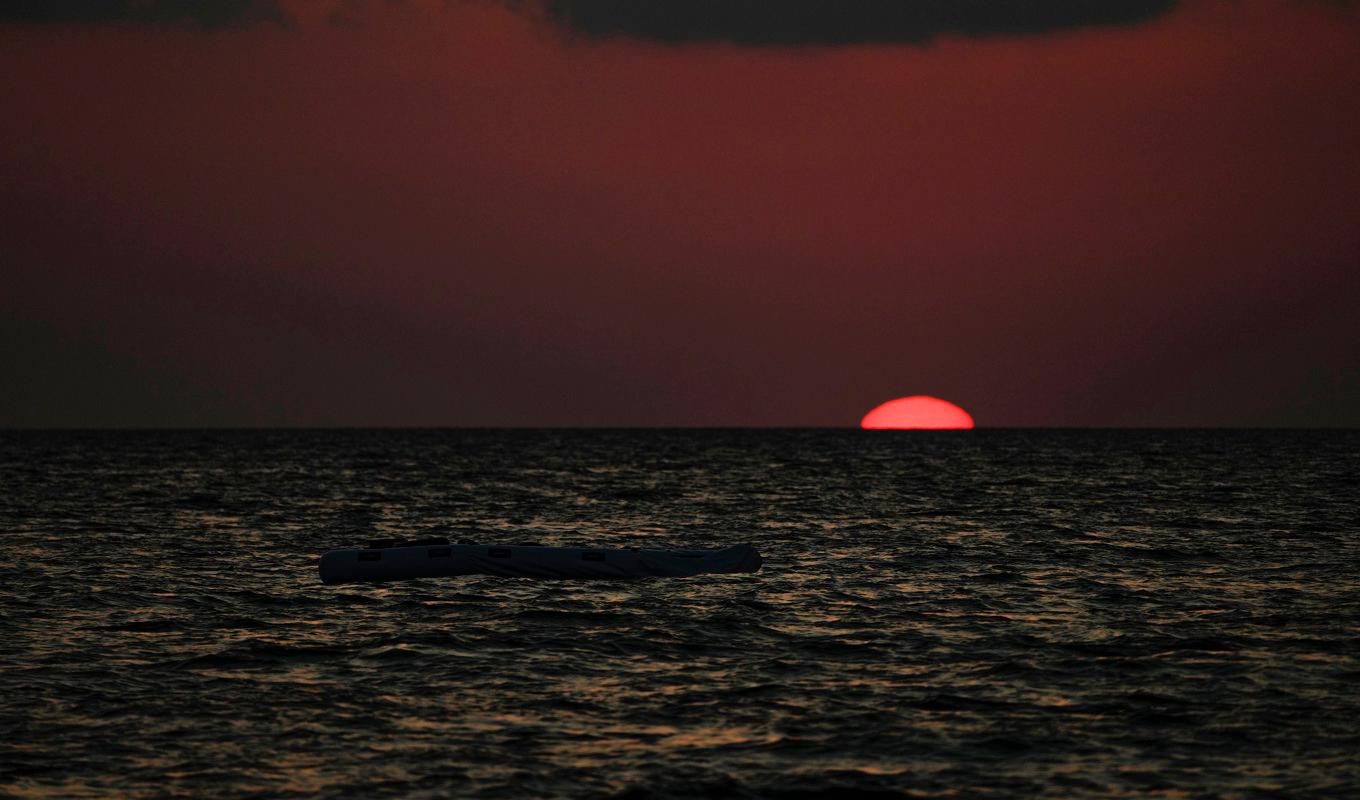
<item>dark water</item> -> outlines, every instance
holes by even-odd
[[[358,431],[354,432],[0,433],[0,793],[18,797],[541,796],[585,797],[1050,796],[1360,796],[1360,432],[981,431],[958,434],[899,434],[850,431]],[[767,558],[761,574],[615,583],[553,583],[479,577],[364,587],[322,587],[315,576],[317,554],[376,534],[444,536],[488,542],[697,547],[752,542]]]

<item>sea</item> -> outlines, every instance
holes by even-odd
[[[1360,430],[983,430],[948,432],[829,430],[386,430],[0,431],[0,796],[19,798],[627,798],[1360,797]],[[330,587],[318,581],[319,554],[372,539],[439,537],[475,543],[704,548],[751,543],[765,558],[759,573],[610,581],[546,581],[478,576]]]

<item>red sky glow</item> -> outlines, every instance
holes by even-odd
[[[1351,4],[1191,1],[1139,23],[1011,36],[943,36],[924,43],[754,47],[729,42],[665,43],[568,34],[526,4],[361,4],[341,23],[312,4],[289,5],[292,23],[222,26],[0,22],[0,213],[0,363],[17,386],[0,404],[0,425],[851,425],[871,404],[927,387],[1000,426],[1360,425],[1360,320],[1351,309],[1360,287],[1360,23]]]

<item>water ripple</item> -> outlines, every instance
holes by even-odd
[[[854,431],[193,431],[174,433],[0,433],[0,624],[0,793],[20,797],[689,797],[1360,796],[1359,746],[1360,520],[1360,435],[1353,432],[976,431],[968,434],[873,435]],[[314,563],[323,550],[390,535],[566,545],[700,547],[750,541],[766,556],[761,574],[594,584],[471,577],[372,587],[319,585]]]

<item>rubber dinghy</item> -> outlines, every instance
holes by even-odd
[[[752,546],[743,544],[714,550],[612,549],[510,545],[450,544],[444,539],[428,539],[411,542],[375,541],[363,549],[342,549],[323,553],[319,566],[322,583],[383,582],[419,578],[476,574],[541,579],[627,579],[647,577],[684,577],[712,573],[746,573],[759,571],[763,559]]]

